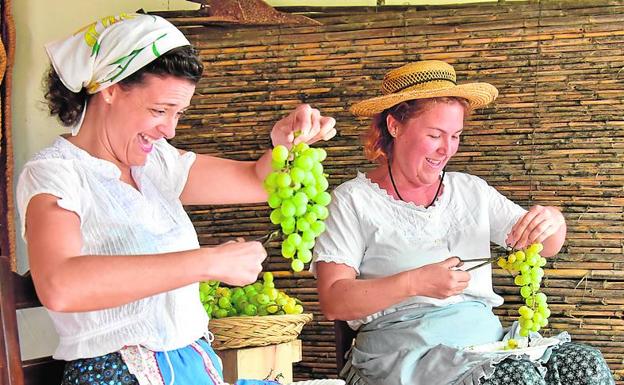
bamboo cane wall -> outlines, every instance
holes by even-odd
[[[389,69],[419,59],[441,59],[455,65],[459,81],[489,81],[501,91],[495,104],[475,114],[463,134],[462,144],[449,169],[480,175],[504,194],[525,207],[537,204],[560,206],[568,223],[568,236],[563,250],[548,263],[544,287],[553,311],[547,334],[568,330],[574,339],[600,348],[621,385],[624,378],[624,1],[573,1],[436,7],[354,8],[322,9],[306,14],[324,23],[319,27],[207,27],[185,25],[187,14],[167,12],[162,15],[177,23],[198,49],[207,68],[189,113],[180,123],[174,144],[188,150],[243,160],[256,160],[270,144],[268,134],[273,123],[302,101],[337,119],[338,136],[324,145],[329,155],[325,163],[333,187],[371,166],[363,157],[359,138],[369,122],[352,117],[346,109],[352,102],[376,95],[382,76]],[[295,366],[295,377],[301,379],[336,376],[333,327],[319,312],[314,278],[308,273],[291,274],[274,243],[270,248],[268,269],[277,272],[276,283],[304,301],[307,310],[316,316],[303,330],[303,361]],[[187,207],[203,245],[212,245],[240,236],[262,235],[271,228],[266,204],[249,205]],[[496,310],[506,324],[512,321],[519,302],[518,290],[504,271],[494,270],[495,290],[505,298],[506,304]]]

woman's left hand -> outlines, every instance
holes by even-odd
[[[286,117],[278,121],[273,127],[271,133],[272,146],[283,145],[289,148],[294,144],[302,142],[311,144],[319,140],[328,140],[337,134],[334,127],[336,122],[334,118],[321,115],[319,110],[314,108],[307,104],[300,105]],[[298,131],[298,136],[294,136]]]
[[[558,232],[561,227],[566,224],[563,215],[558,210],[553,207],[548,207],[537,205],[530,208],[528,212],[514,225],[506,240],[507,244],[517,249],[525,248],[533,243],[541,243],[550,236]]]

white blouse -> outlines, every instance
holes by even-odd
[[[131,172],[138,186],[138,191],[120,180],[120,170],[112,163],[92,156],[60,136],[54,144],[35,155],[25,166],[19,178],[17,189],[17,205],[21,220],[21,233],[25,235],[25,213],[30,199],[37,194],[51,194],[60,198],[57,202],[60,207],[75,212],[80,218],[83,243],[81,254],[86,255],[134,255],[172,252],[199,248],[196,232],[179,199],[195,157],[194,153],[188,152],[182,155],[163,139],[156,142],[144,166],[132,168]],[[110,309],[82,312],[49,312],[59,336],[59,344],[53,358],[65,360],[94,357],[117,351],[127,345],[141,345],[155,351],[176,349],[187,345],[204,335],[209,321],[199,299],[197,283]]]
[[[340,185],[334,190],[325,232],[317,239],[311,269],[313,273],[317,262],[334,262],[352,267],[361,279],[379,278],[444,260],[452,256],[470,259],[490,256],[490,241],[505,247],[505,239],[514,224],[526,211],[499,193],[482,179],[468,174],[453,172],[446,173],[443,192],[434,205],[428,208],[395,199],[359,171],[357,177]],[[504,300],[493,292],[490,265],[471,271],[472,278],[469,285],[462,294],[442,300],[421,296],[414,296],[396,305],[362,319],[349,321],[350,326],[356,329],[378,317],[407,307],[420,306],[441,306],[471,300],[479,300],[491,306],[500,306]],[[463,270],[473,264],[466,264]]]

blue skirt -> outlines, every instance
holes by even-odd
[[[209,344],[204,339],[200,339],[184,348],[161,352],[155,352],[139,346],[128,346],[119,351],[94,358],[80,359],[68,362],[65,369],[62,385],[167,385],[171,384],[180,385],[224,385],[221,361]],[[262,380],[238,380],[235,385],[274,385],[279,383],[274,381]]]

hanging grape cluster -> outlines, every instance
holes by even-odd
[[[325,229],[324,221],[328,216],[328,210],[326,206],[330,203],[331,197],[327,190],[329,184],[322,163],[326,156],[325,150],[318,148],[312,148],[302,142],[292,147],[290,151],[284,146],[278,145],[272,151],[272,171],[264,181],[265,188],[268,193],[268,205],[273,209],[270,215],[270,219],[273,224],[279,225],[284,238],[281,244],[281,253],[284,258],[291,259],[291,267],[293,271],[298,272],[302,271],[305,264],[312,260],[312,250],[315,240]]]
[[[519,317],[518,321],[520,327],[519,334],[525,337],[529,335],[529,332],[536,332],[548,324],[548,319],[551,313],[547,303],[547,296],[540,291],[540,286],[544,273],[543,267],[546,263],[546,259],[539,254],[543,248],[542,244],[537,243],[531,245],[525,249],[516,251],[509,254],[506,258],[502,257],[497,261],[498,266],[515,276],[514,281],[515,285],[520,286],[520,294],[526,303],[518,309]]]
[[[274,279],[272,272],[264,272],[263,279],[246,286],[233,288],[221,287],[219,281],[200,282],[199,289],[200,299],[207,313],[210,318],[222,318],[238,316],[259,316],[293,314],[302,314],[303,306],[299,300],[289,296],[284,292],[275,288]]]

